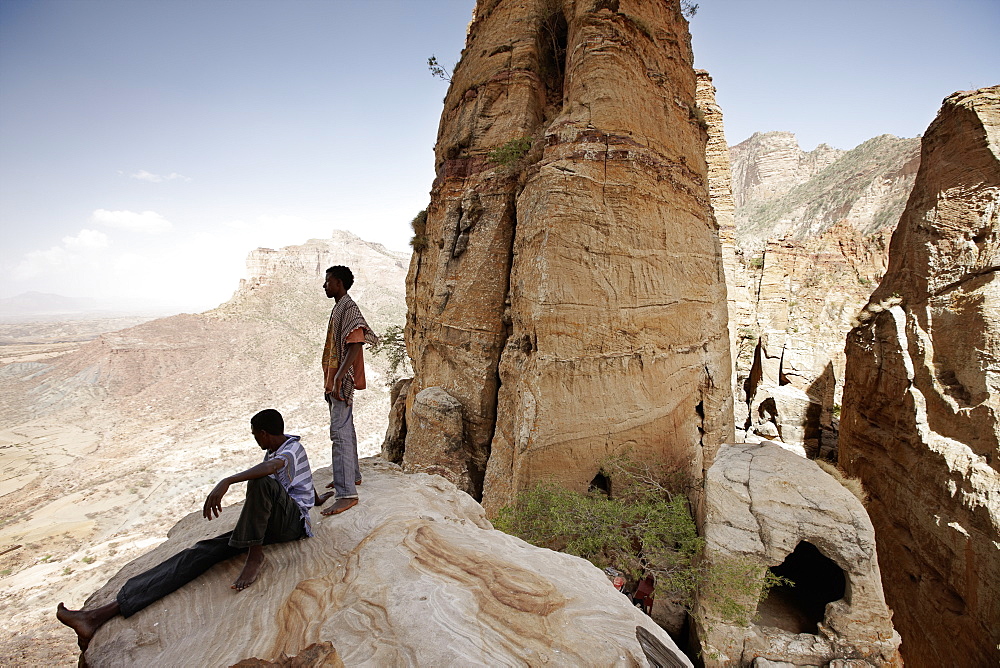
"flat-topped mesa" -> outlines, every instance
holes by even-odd
[[[600,0],[595,2],[481,0],[446,100],[436,149],[437,173],[425,229],[419,230],[408,279],[408,350],[416,365],[409,402],[424,389],[438,385],[462,404],[467,454],[482,483],[471,490],[492,513],[520,490],[546,478],[583,491],[595,477],[603,457],[623,450],[683,462],[700,479],[718,444],[732,437],[732,401],[724,281],[717,228],[709,205],[705,158],[706,135],[695,106],[695,82],[688,31],[677,1]]]
[[[996,665],[1000,659],[1000,376],[997,372],[1000,347],[1000,288],[995,276],[1000,264],[1000,85],[949,96],[923,138],[920,166],[912,193],[890,244],[888,271],[847,338],[845,383],[840,440],[840,463],[849,474],[860,477],[872,497],[868,507],[878,538],[886,600],[895,611],[895,624],[903,638],[902,653],[908,666]]]

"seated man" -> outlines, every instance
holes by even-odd
[[[259,446],[266,451],[263,462],[247,470],[222,479],[208,495],[203,508],[203,516],[209,520],[219,517],[223,497],[232,484],[248,481],[246,500],[234,529],[214,538],[201,541],[126,582],[113,601],[92,610],[68,610],[61,602],[57,609],[57,619],[77,632],[79,645],[84,651],[97,629],[117,614],[128,617],[191,581],[217,563],[244,552],[248,554],[243,569],[231,587],[239,591],[247,588],[257,579],[264,562],[263,545],[300,539],[312,535],[308,511],[315,505],[322,505],[333,493],[319,495],[314,487],[307,455],[297,436],[283,435],[284,425],[282,415],[272,408],[255,414],[251,420],[251,432]]]

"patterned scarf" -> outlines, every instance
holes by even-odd
[[[339,366],[339,360],[344,358],[346,346],[345,340],[350,333],[360,327],[364,329],[365,342],[370,346],[378,344],[378,338],[370,328],[357,305],[349,295],[344,295],[335,305],[331,312],[322,360],[325,386],[329,386]],[[355,370],[361,362],[360,354],[353,367],[348,370],[341,389],[341,396],[348,404],[352,403],[355,386]],[[363,385],[357,389],[364,389]]]

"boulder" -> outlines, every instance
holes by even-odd
[[[405,378],[397,381],[390,390],[390,402],[389,423],[382,446],[381,455],[383,459],[396,464],[402,464],[405,447],[405,442],[407,433],[406,424],[406,406],[409,388],[413,379]]]
[[[228,588],[242,567],[240,557],[218,564],[196,580],[129,618],[115,617],[97,632],[85,656],[91,666],[232,665],[249,658],[258,662],[243,665],[301,665],[286,657],[315,657],[316,665],[376,666],[513,665],[523,664],[649,666],[637,636],[639,627],[682,666],[692,666],[666,634],[616,590],[601,571],[582,559],[534,547],[492,528],[479,504],[438,475],[404,474],[393,465],[376,459],[362,461],[364,480],[360,504],[345,513],[325,518],[313,510],[314,538],[265,547],[267,562],[258,582],[240,593]],[[88,600],[88,607],[109,601],[126,579],[192,543],[230,527],[239,513],[239,505],[226,508],[220,520],[207,523],[195,512],[178,523],[159,547],[129,564]],[[317,475],[317,485],[329,478],[328,469]]]
[[[706,666],[748,666],[756,657],[798,666],[824,665],[835,659],[863,659],[879,666],[901,666],[897,650],[900,640],[891,623],[891,613],[883,598],[874,530],[862,504],[852,493],[812,461],[767,442],[727,445],[721,448],[706,479],[704,532],[707,559],[714,569],[735,563],[760,563],[794,582],[794,587],[774,587],[763,601],[757,602],[758,582],[745,591],[740,599],[752,614],[746,623],[727,615],[716,596],[701,594],[695,617]]]
[[[402,459],[403,470],[409,473],[419,472],[434,473],[441,475],[472,496],[475,492],[474,479],[481,476],[486,461],[469,448],[463,434],[463,415],[462,404],[440,387],[430,387],[419,392],[413,400],[409,414],[404,453]]]
[[[849,334],[840,442],[840,465],[861,480],[872,495],[869,509],[878,535],[886,597],[896,611],[895,623],[903,638],[902,652],[908,666],[997,665],[1000,661],[1000,286],[995,275],[1000,266],[1000,86],[950,95],[923,137],[920,167],[914,188],[890,245],[888,271]]]

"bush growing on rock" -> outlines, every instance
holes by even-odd
[[[583,557],[601,568],[611,566],[625,572],[632,581],[652,574],[655,578],[657,592],[690,605],[694,591],[700,580],[697,559],[703,545],[695,526],[686,496],[681,492],[685,483],[680,475],[666,467],[641,465],[626,458],[618,458],[605,462],[601,473],[611,482],[613,495],[594,490],[585,494],[571,491],[550,483],[542,483],[519,494],[513,505],[500,509],[494,524],[498,529],[519,537],[535,545]]]
[[[585,558],[599,568],[612,567],[624,572],[632,582],[654,575],[657,596],[666,598],[690,609],[699,590],[717,602],[717,607],[728,621],[748,624],[758,602],[772,586],[790,583],[771,572],[766,566],[750,558],[732,559],[709,565],[702,558],[704,540],[698,535],[687,494],[691,488],[690,478],[677,469],[666,465],[637,462],[626,456],[609,459],[602,464],[601,475],[609,482],[607,491],[593,487],[586,493],[571,491],[550,482],[541,483],[520,493],[512,504],[501,509],[493,523],[496,528],[535,545]]]

